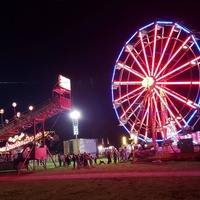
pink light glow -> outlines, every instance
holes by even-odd
[[[135,128],[135,124],[137,123],[133,122],[133,124],[131,128],[131,130],[132,132]],[[134,110],[132,113],[135,113],[136,111],[140,106],[138,105]]]
[[[164,141],[170,135],[170,137],[178,137],[178,133],[184,125],[190,125],[194,127],[199,120],[192,114],[200,107],[198,104],[198,98],[200,91],[199,69],[200,59],[199,49],[195,39],[191,32],[174,22],[164,22],[156,21],[146,27],[138,30],[126,43],[117,59],[120,63],[115,66],[112,81],[112,98],[114,105],[115,111],[119,120],[121,119],[126,130],[130,133],[134,133],[136,137],[143,139],[148,138],[156,141],[162,138]],[[166,124],[168,117],[172,120],[168,127]],[[169,130],[171,125],[173,126],[173,130]],[[168,134],[173,131],[173,136]],[[181,116],[178,120],[177,116]]]
[[[179,67],[177,67],[177,68],[173,70],[168,73],[167,73],[156,80],[159,81],[161,79],[162,79],[177,71],[185,67],[190,64],[192,63],[190,62],[194,62],[200,59],[200,56],[184,64]]]
[[[131,129],[131,133],[133,131],[135,126],[135,122],[133,122]]]
[[[156,82],[157,85],[196,85],[200,84],[200,81],[188,81],[178,82],[180,81],[171,82],[165,81],[167,82]]]
[[[167,96],[166,96],[168,101],[173,105],[173,103],[171,99]],[[180,115],[179,111],[180,112],[174,105],[174,108],[178,115]],[[183,122],[186,124],[187,123],[183,118]]]
[[[146,122],[146,126],[148,126],[149,122],[149,115],[147,115]],[[146,128],[145,133],[145,138],[147,138],[148,130]],[[150,98],[148,98],[148,105],[149,105],[150,105]],[[149,111],[149,106],[148,107],[147,110],[148,113]]]
[[[128,66],[118,62],[117,64],[119,65],[128,71],[141,78],[144,79],[144,76],[143,76],[138,72],[132,69]]]
[[[120,100],[125,98],[126,97],[127,97],[132,94],[143,88],[143,86],[140,87],[134,90],[129,93],[128,93],[125,95],[113,101],[118,102]]]
[[[155,57],[156,45],[157,31],[157,26],[158,26],[156,23],[155,28],[154,40],[153,51],[152,64],[152,66],[151,75],[155,74],[153,73],[154,71]]]
[[[183,45],[184,47],[186,43],[190,40],[191,36],[189,36],[185,41],[178,49],[168,61],[165,65],[164,67],[163,65],[163,67],[158,73],[155,77],[157,78],[163,71],[164,70],[165,70],[168,65],[172,60],[180,51],[183,47]]]
[[[139,34],[141,42],[144,55],[147,68],[148,72],[149,77],[150,75],[150,71],[148,62],[145,49],[144,46],[144,42],[143,41],[141,32],[139,32]]]
[[[142,81],[114,81],[113,84],[116,85],[142,85]]]
[[[158,86],[156,86],[157,89],[165,91],[166,93],[180,101],[184,103],[190,107],[195,109],[196,107],[191,104],[196,104],[194,102],[190,101],[188,103],[188,99],[180,95],[179,95],[173,91],[170,91],[170,92],[167,90]]]
[[[142,90],[144,91],[141,91],[140,95],[137,96],[137,97],[133,102],[128,108],[122,115],[120,118],[123,118],[125,115],[131,108],[136,102],[146,89]]]
[[[173,25],[168,38],[163,51],[161,55],[160,59],[157,65],[157,67],[154,73],[154,76],[156,76],[156,74],[159,68],[164,55],[165,55],[166,50],[168,46],[170,40],[173,32],[174,30],[175,25],[174,27]]]
[[[156,114],[158,119],[159,125],[159,127],[162,127],[162,125],[159,113],[158,109],[155,98],[155,95],[153,95],[153,98],[154,106],[156,110]],[[163,130],[161,130],[162,138],[164,138],[164,135]]]
[[[126,47],[126,48],[132,56],[137,63],[138,65],[145,75],[146,76],[148,76],[144,69],[141,65],[137,59],[131,51],[131,50],[127,44]]]
[[[150,104],[149,106],[149,103],[147,109],[142,117],[140,124],[140,130],[142,126],[146,117],[148,112],[147,112],[149,108]]]
[[[171,110],[163,99],[159,94],[157,90],[155,89],[154,89],[157,95],[160,99],[167,109],[171,116],[173,116],[173,118],[181,129],[182,126],[181,125],[175,117]]]

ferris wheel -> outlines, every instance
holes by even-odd
[[[118,119],[120,123],[132,137],[132,135],[142,140],[163,141],[175,137],[187,130],[192,130],[196,125],[199,119],[197,115],[199,113],[200,103],[200,49],[195,33],[194,33],[180,23],[171,21],[155,21],[137,30],[124,45],[116,61],[113,72],[111,89],[113,106]]]

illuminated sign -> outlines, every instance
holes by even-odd
[[[15,136],[12,138],[11,136],[6,144],[6,146],[0,148],[0,153],[3,152],[5,152],[10,151],[14,149],[28,144],[34,142],[34,137],[33,135],[31,136],[26,135],[28,134],[21,133],[20,136]],[[42,138],[42,132],[40,132],[35,135],[35,139],[36,141]],[[44,137],[45,137],[51,133],[54,133],[54,131],[45,131],[44,133]]]
[[[25,135],[23,132],[19,135],[15,135],[14,137],[10,137],[8,140],[8,142],[13,143],[14,143],[19,140],[22,140]]]
[[[71,86],[70,79],[67,78],[61,75],[59,75],[58,78],[58,82],[60,87],[65,88],[63,89],[71,90]]]

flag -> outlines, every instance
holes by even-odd
[[[102,137],[102,145],[104,145],[104,139]]]
[[[107,137],[107,143],[109,146],[110,142],[109,144],[109,139]]]

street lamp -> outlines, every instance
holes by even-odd
[[[78,125],[78,120],[80,117],[80,112],[76,111],[72,111],[74,112],[71,112],[70,117],[72,118],[72,122],[74,134],[77,140],[77,135],[79,134]]]
[[[32,111],[33,110],[33,106],[29,106],[29,110]]]
[[[31,104],[29,107],[29,113],[31,117],[32,119],[33,117],[32,112],[34,108]]]
[[[15,102],[13,102],[12,105],[14,109],[14,118],[16,114],[16,109],[17,103]]]
[[[17,112],[16,116],[19,118],[20,118],[21,114],[20,112]]]
[[[3,119],[4,109],[0,109],[1,119],[2,128],[4,126]]]

